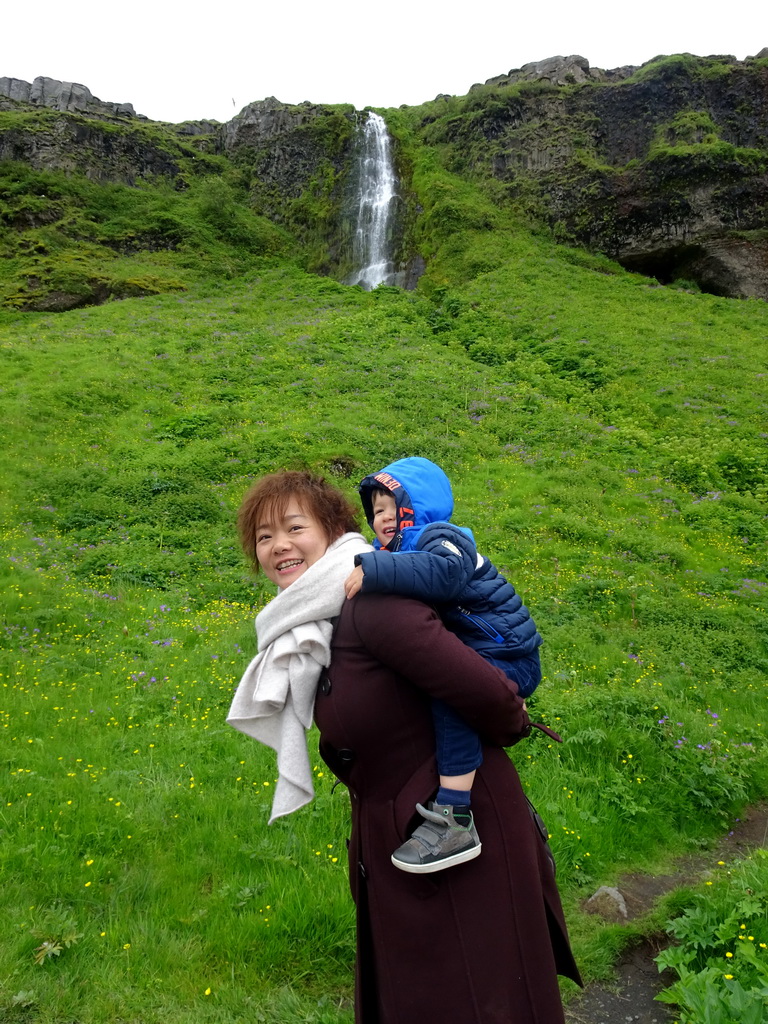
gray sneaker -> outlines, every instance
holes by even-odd
[[[416,808],[425,821],[415,829],[410,838],[391,855],[392,863],[401,870],[412,873],[427,873],[440,871],[479,856],[481,852],[481,844],[471,815],[469,827],[459,824],[454,817],[452,806],[429,802],[428,809],[417,803]]]

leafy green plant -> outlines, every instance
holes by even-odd
[[[63,952],[77,944],[83,937],[82,932],[77,931],[77,925],[71,913],[61,907],[56,906],[45,913],[40,925],[33,932],[37,938],[42,938],[42,942],[34,950],[33,956],[35,965],[41,966],[56,957],[60,957]]]
[[[743,1021],[760,1024],[768,1009],[768,856],[760,850],[751,861],[743,862],[714,884],[717,888],[699,896],[682,916],[669,922],[667,928],[678,944],[658,955],[656,961],[660,970],[666,968],[678,973],[678,980],[657,996],[661,1001],[679,1006],[682,1024],[730,1024]]]

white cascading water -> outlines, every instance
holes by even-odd
[[[363,140],[360,159],[358,219],[353,246],[353,262],[356,269],[350,276],[349,283],[361,285],[365,290],[371,290],[380,284],[392,284],[395,278],[390,247],[389,228],[393,202],[396,197],[397,180],[390,154],[390,140],[385,121],[380,115],[370,112],[363,128]]]

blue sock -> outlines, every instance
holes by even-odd
[[[441,786],[438,791],[435,802],[440,805],[447,805],[464,807],[469,808],[471,801],[471,789],[466,791],[447,788]]]

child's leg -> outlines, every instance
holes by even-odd
[[[450,706],[439,700],[433,700],[432,709],[436,741],[436,754],[440,783],[435,803],[444,806],[452,806],[455,819],[461,824],[469,824],[471,820],[471,792],[476,769],[482,762],[482,747],[478,736]]]
[[[439,778],[441,790],[450,791],[451,793],[464,794],[471,793],[472,786],[474,782],[476,771],[472,771],[461,775],[451,776],[440,774]],[[468,801],[458,800],[444,800],[438,799],[437,802],[442,803],[463,803]]]
[[[436,699],[431,702],[436,742],[436,754],[441,790],[453,790],[456,797],[460,795],[466,799],[442,799],[440,792],[435,802],[445,804],[468,804],[476,770],[482,762],[482,747],[478,736],[466,723],[457,712],[443,701]]]

